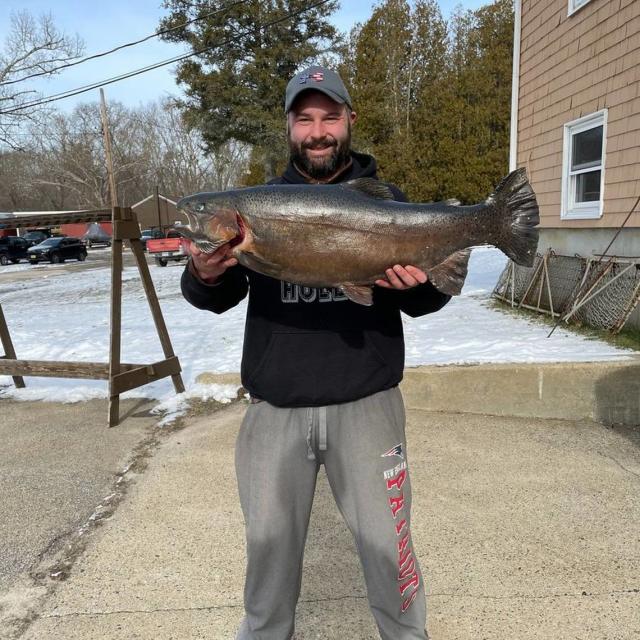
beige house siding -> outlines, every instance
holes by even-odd
[[[540,204],[541,227],[570,228],[607,228],[620,226],[640,194],[640,0],[592,0],[569,17],[567,0],[522,0],[517,166],[526,167]],[[561,220],[563,142],[564,124],[607,108],[606,127],[604,205],[602,218],[587,220]],[[640,212],[629,220],[626,227],[640,227]]]

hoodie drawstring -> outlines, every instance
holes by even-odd
[[[312,444],[313,426],[313,408],[308,408],[307,413],[308,429],[306,443],[307,441],[307,456],[308,460],[315,460],[315,457]]]
[[[315,421],[314,414],[317,410],[318,418],[318,451],[322,452],[327,450],[327,407],[320,407],[316,408],[307,408],[307,420],[308,426],[306,442],[307,442],[307,458],[310,460],[315,460],[314,447],[315,442],[313,430]]]
[[[327,451],[327,407],[323,406],[324,407],[319,407],[319,451]]]

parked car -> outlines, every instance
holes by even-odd
[[[68,259],[75,259],[79,261],[84,261],[87,256],[87,251],[83,242],[79,238],[63,237],[52,237],[33,247],[28,250],[28,259],[31,264],[35,264],[41,261],[48,261],[52,263],[58,263],[63,262]]]
[[[144,251],[148,250],[147,249],[147,241],[149,240],[156,239],[164,237],[161,229],[156,228],[154,229],[148,229],[142,230],[140,240]]]
[[[15,264],[19,262],[22,258],[26,260],[29,246],[27,242],[23,238],[15,236],[9,236],[0,238],[0,265],[8,265],[10,261]]]
[[[30,231],[21,236],[27,242],[29,247],[39,244],[45,240],[49,237],[45,232],[36,230],[34,231]]]

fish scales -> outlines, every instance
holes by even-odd
[[[446,210],[433,208],[428,212],[416,206],[389,201],[380,202],[350,189],[335,194],[335,187],[307,187],[301,194],[297,187],[285,187],[298,190],[298,197],[292,206],[288,193],[272,194],[260,187],[255,194],[238,194],[236,205],[251,232],[253,239],[251,254],[273,265],[265,274],[311,286],[340,286],[348,273],[351,283],[367,283],[384,276],[384,270],[393,264],[412,264],[426,270],[456,251],[467,246],[466,240],[461,241],[462,229],[479,225],[473,207]],[[425,225],[425,215],[429,216],[434,225]],[[243,263],[244,256],[238,251],[238,260]],[[323,189],[332,197],[323,198]]]

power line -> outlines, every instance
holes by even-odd
[[[67,98],[138,75],[203,53],[238,40],[243,37],[257,32],[263,29],[285,21],[327,3],[332,0],[321,0],[296,11],[290,13],[282,17],[249,30],[210,46],[147,66],[130,72],[88,85],[49,96],[17,106],[11,109],[0,110],[0,115],[9,115],[25,109],[32,108]]]
[[[52,74],[58,71],[84,63],[113,53],[122,49],[137,45],[148,40],[185,27],[195,22],[205,19],[218,13],[223,12],[245,3],[249,0],[239,0],[224,7],[170,28],[159,31],[136,41],[126,43],[106,51],[92,55],[76,61],[64,64],[47,71],[42,71],[25,76],[17,79],[0,82],[0,86],[15,84],[31,78]]]

